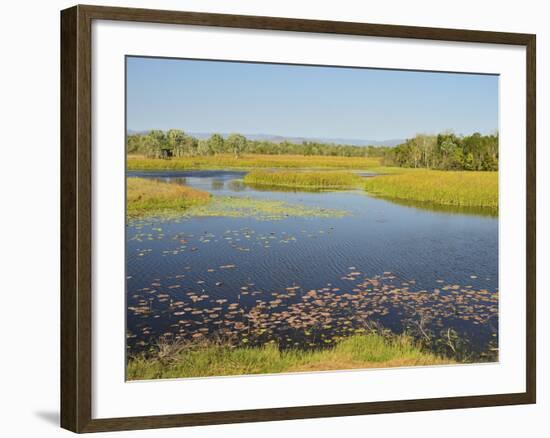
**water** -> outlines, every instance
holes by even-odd
[[[129,172],[128,176],[153,178],[206,190],[217,196],[233,196],[283,201],[310,207],[345,210],[351,214],[344,217],[291,217],[280,220],[259,220],[253,217],[196,217],[173,220],[133,222],[127,227],[127,287],[128,305],[127,326],[128,348],[130,352],[146,349],[160,336],[176,339],[199,338],[221,333],[236,334],[234,342],[256,344],[275,339],[281,346],[307,347],[331,344],[336,337],[352,333],[364,325],[364,320],[377,321],[396,333],[421,323],[437,337],[450,327],[466,341],[468,349],[477,354],[497,342],[498,318],[498,219],[475,211],[436,211],[374,198],[360,191],[318,192],[285,191],[248,187],[239,182],[245,173],[232,171],[161,172]],[[330,308],[330,315],[323,315],[323,308]]]

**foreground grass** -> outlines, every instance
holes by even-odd
[[[148,215],[176,214],[183,212],[194,206],[204,205],[209,202],[211,195],[207,192],[202,191],[182,185],[163,182],[142,178],[127,178],[127,216],[130,218]]]
[[[174,355],[161,358],[151,358],[139,357],[131,359],[127,366],[127,380],[238,375],[273,373],[395,367],[451,364],[453,360],[444,358],[422,351],[410,337],[404,335],[387,338],[377,334],[354,335],[341,341],[333,348],[318,350],[305,350],[293,349],[281,351],[276,345],[270,344],[260,347],[243,347],[233,348],[226,345],[206,342],[183,348]]]
[[[289,187],[319,189],[341,189],[357,187],[362,181],[361,177],[351,172],[317,171],[299,172],[301,171],[278,171],[276,172],[261,170],[259,171],[253,171],[247,174],[244,178],[245,184],[284,187]]]
[[[238,158],[233,155],[221,154],[222,155],[210,156],[182,157],[167,159],[150,159],[142,156],[128,155],[127,160],[127,170],[177,170],[200,169],[224,169],[279,168],[322,168],[345,169],[366,169],[380,166],[380,158],[359,157],[284,155],[274,155],[252,154],[244,155]]]
[[[419,201],[443,205],[451,205],[465,207],[482,207],[498,212],[498,172],[445,171],[427,170],[409,170],[398,174],[384,175],[368,178],[365,183],[365,190],[371,194],[392,199]]]

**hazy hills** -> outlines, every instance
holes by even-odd
[[[264,141],[279,143],[286,141],[292,143],[300,144],[307,141],[331,144],[337,144],[361,146],[388,146],[392,147],[405,142],[404,139],[371,140],[367,139],[332,138],[326,137],[297,137],[268,134],[259,134],[242,134],[247,138],[251,140]],[[197,138],[202,139],[210,137],[213,133],[207,132],[190,132],[184,131],[188,134]],[[149,131],[133,130],[129,130],[127,134],[143,134]],[[226,138],[230,133],[219,133]]]

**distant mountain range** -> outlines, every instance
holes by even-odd
[[[392,147],[405,142],[405,139],[370,140],[366,139],[333,138],[323,137],[300,137],[286,136],[267,134],[243,134],[247,139],[259,141],[267,141],[276,143],[280,143],[285,141],[300,144],[306,141],[325,143],[341,144],[359,146],[387,146]],[[190,132],[184,131],[188,134],[200,139],[205,139],[210,137],[214,133],[200,132]],[[144,134],[150,131],[147,130],[129,130],[127,134]],[[231,134],[227,133],[220,133],[225,139]]]

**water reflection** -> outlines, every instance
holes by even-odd
[[[212,191],[213,190],[220,190],[224,188],[225,181],[219,179],[213,178],[211,184]]]
[[[298,193],[302,192],[307,193],[319,193],[325,191],[331,191],[329,190],[323,190],[318,188],[314,188],[300,187],[299,188],[293,187],[280,186],[265,184],[247,183],[246,185],[255,190],[261,192],[279,192]]]
[[[246,186],[243,182],[242,180],[234,179],[235,180],[230,180],[227,184],[228,189],[229,189],[235,192],[241,192],[245,191],[247,187]]]
[[[382,197],[377,195],[377,197],[402,206],[435,212],[453,214],[474,215],[498,218],[498,209],[483,207],[459,206],[457,205],[445,205],[423,201],[408,200]]]

